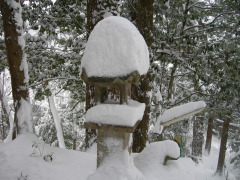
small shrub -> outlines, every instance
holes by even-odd
[[[40,143],[36,143],[35,140],[32,145],[32,146],[34,149],[33,148],[33,153],[29,156],[33,157],[31,156],[39,156],[43,158],[43,160],[45,160],[47,162],[53,161],[53,152],[49,154],[44,155],[44,152],[45,142],[41,148],[40,144],[41,145]]]
[[[28,175],[24,176],[22,173],[22,171],[20,177],[19,176],[17,180],[27,180],[28,179]]]

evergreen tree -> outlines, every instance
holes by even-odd
[[[142,103],[146,103],[146,106],[143,118],[140,122],[137,128],[133,134],[133,152],[141,152],[144,148],[146,145],[147,140],[148,142],[148,133],[150,117],[151,92],[151,69],[147,74],[143,76],[138,84],[133,84],[131,88],[132,88],[132,99],[134,99]],[[137,1],[130,1],[130,7],[132,6],[130,14],[131,16],[131,20],[136,23],[135,24],[138,29],[144,38],[150,50],[153,40],[152,34],[153,26],[153,2],[152,0],[148,1],[144,0],[139,0]]]
[[[114,15],[119,15],[119,11],[121,3],[121,2],[113,0],[108,1],[100,0],[88,0],[87,3],[87,36],[89,36],[95,25],[101,20],[106,17]],[[94,85],[90,83],[91,84],[86,84],[86,111],[95,105],[94,98]],[[96,138],[96,130],[90,129],[86,129],[86,133],[85,144],[86,148],[89,148],[94,142]]]

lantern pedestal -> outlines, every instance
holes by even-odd
[[[97,138],[97,167],[98,167],[102,164],[103,160],[110,156],[112,154],[118,152],[123,152],[127,150],[130,155],[131,151],[132,141],[131,133],[133,133],[137,126],[139,122],[138,120],[137,122],[133,127],[125,126],[103,125],[105,124],[100,125],[96,123],[86,123],[84,124],[85,128],[97,129],[98,133]]]

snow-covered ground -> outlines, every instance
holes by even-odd
[[[23,180],[26,175],[28,180],[86,180],[88,176],[94,173],[96,169],[96,151],[82,152],[57,148],[45,145],[36,136],[28,134],[26,135],[22,135],[12,142],[8,143],[0,143],[0,180],[16,180],[21,177]],[[210,156],[203,156],[202,162],[197,165],[189,158],[180,158],[174,161],[168,161],[164,167],[161,162],[161,154],[166,153],[167,149],[156,148],[156,145],[150,145],[145,149],[144,153],[137,154],[133,154],[134,162],[136,166],[144,176],[146,180],[192,180],[225,180],[225,177],[214,176],[217,163],[219,143],[215,137],[214,139]],[[228,180],[238,180],[229,171]],[[44,157],[50,161],[46,161],[42,158]],[[51,156],[54,159],[51,161]]]

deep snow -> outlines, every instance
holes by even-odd
[[[89,37],[84,53],[82,60],[82,67],[85,68],[88,77],[96,76],[97,77],[116,77],[129,75],[135,71],[139,72],[139,75],[146,74],[150,65],[148,48],[144,39],[140,33],[134,25],[128,20],[122,17],[112,16],[104,19],[99,22],[94,28]]]
[[[136,101],[131,100],[128,104],[99,104],[89,109],[86,114],[86,122],[96,123],[103,124],[113,125],[130,126],[134,126],[137,121],[142,119],[144,112],[145,108],[145,104],[144,103],[140,103]]]
[[[162,128],[161,126],[168,126],[181,120],[183,120],[190,116],[202,111],[206,106],[206,103],[203,101],[199,101],[195,102],[190,102],[182,105],[176,106],[167,110],[163,112],[163,114],[158,117],[157,120],[156,124],[153,130],[154,133],[158,133],[161,134]]]
[[[96,149],[88,152],[82,152],[57,148],[46,145],[35,136],[28,134],[26,135],[22,135],[12,142],[8,143],[0,143],[0,180],[15,180],[22,175],[23,176],[27,176],[27,180],[86,180],[89,175],[93,174],[96,170]],[[152,148],[151,144],[145,149],[144,153],[138,154],[132,154],[131,158],[133,158],[135,165],[145,178],[147,180],[183,180],[226,180],[222,177],[214,176],[217,163],[219,143],[215,137],[214,139],[210,156],[203,156],[202,162],[197,165],[189,158],[180,158],[174,161],[168,161],[166,166],[162,165],[160,158],[163,153],[160,148]],[[43,156],[53,154],[53,161],[46,162],[40,155],[40,152],[43,152]],[[229,172],[228,180],[238,180]],[[41,149],[32,147],[35,141]]]

